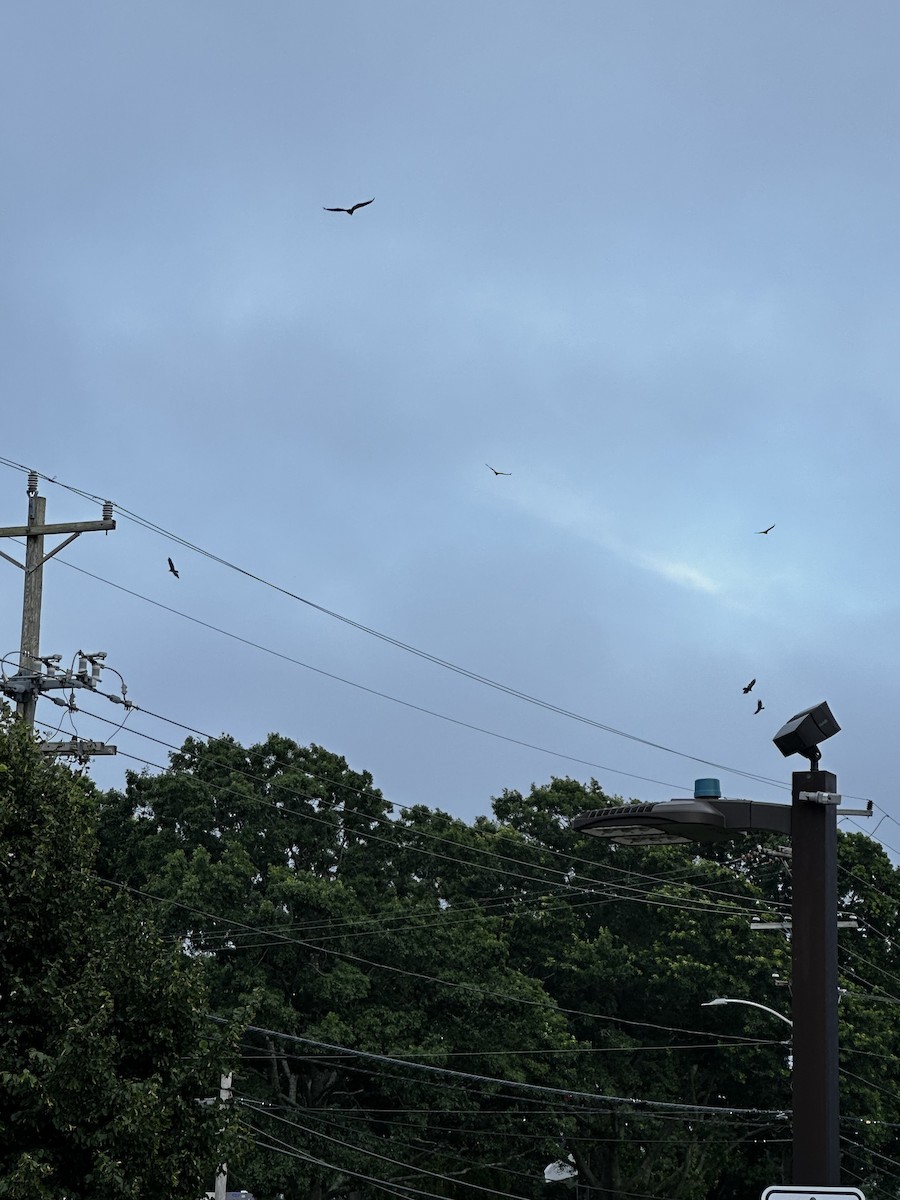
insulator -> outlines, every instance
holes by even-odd
[[[38,472],[31,470],[28,475],[27,493],[30,495],[36,495],[38,491],[39,481]]]
[[[111,521],[113,518],[113,503],[109,501],[103,501],[102,518],[105,521]]]

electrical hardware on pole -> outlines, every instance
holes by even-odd
[[[24,588],[20,646],[15,673],[7,675],[4,667],[0,676],[0,692],[15,702],[18,715],[33,729],[38,696],[55,689],[69,690],[72,696],[76,687],[96,690],[106,652],[78,652],[70,669],[65,671],[60,668],[61,654],[40,656],[40,630],[44,563],[85,532],[116,530],[112,502],[103,502],[102,520],[47,524],[46,519],[46,499],[38,494],[39,474],[30,470],[27,483],[28,511],[27,525],[0,528],[0,537],[25,539],[25,563],[2,551],[0,557],[24,571]],[[115,753],[117,748],[75,738],[65,742],[48,742],[43,745],[44,753],[69,756],[85,762],[91,755]],[[49,551],[44,548],[45,535],[69,535]],[[59,699],[54,702],[68,708],[74,707],[74,699],[67,703]]]

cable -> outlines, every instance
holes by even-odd
[[[550,1118],[558,1116],[593,1116],[604,1111],[594,1108],[586,1110],[573,1108],[529,1110],[511,1110],[479,1109],[451,1110],[444,1108],[402,1109],[391,1107],[389,1121],[385,1109],[358,1107],[351,1109],[326,1109],[330,1113],[338,1113],[344,1122],[370,1123],[374,1120],[396,1128],[462,1137],[478,1136],[483,1132],[485,1118],[494,1117],[521,1116],[525,1119]],[[249,1106],[261,1110],[300,1113],[310,1120],[319,1120],[330,1127],[344,1129],[344,1124],[321,1116],[322,1109],[297,1105],[281,1105],[248,1096],[235,1096]],[[448,1126],[397,1121],[394,1117],[406,1115],[441,1116],[459,1115],[477,1119],[478,1127]],[[491,1139],[537,1141],[543,1136],[535,1131],[502,1129],[489,1131]],[[566,1142],[604,1143],[618,1144],[624,1139],[620,1136],[600,1137],[590,1134],[575,1134],[566,1132]],[[641,1145],[670,1145],[673,1138],[651,1138],[640,1132]],[[703,1143],[732,1144],[734,1134],[712,1137],[706,1134]],[[751,1133],[762,1131],[772,1126],[768,1123],[749,1127]],[[654,1122],[667,1119],[656,1114],[641,1114]],[[705,1123],[729,1127],[735,1123],[717,1120]],[[764,1139],[771,1142],[782,1143],[791,1139]],[[605,1110],[610,1115],[617,1110]]]
[[[430,1200],[446,1200],[446,1197],[401,1183],[392,1185],[386,1181],[351,1170],[298,1151],[285,1142],[259,1129],[248,1122],[241,1122],[242,1126],[276,1144],[273,1145],[258,1141],[254,1142],[259,1148],[287,1155],[315,1165],[363,1180],[392,1195],[403,1198],[413,1195],[426,1197]]]
[[[653,875],[604,863],[603,868],[608,871],[653,881],[669,883],[681,876],[689,879],[690,875],[698,872],[693,868],[674,870],[666,875]],[[212,734],[135,704],[131,704],[132,708],[152,718],[174,726],[188,733],[204,738],[210,743],[219,740]],[[304,767],[304,773],[306,777],[330,787],[337,787],[356,795],[370,797],[371,793],[342,781],[319,777]],[[549,846],[540,846],[541,852],[563,859],[567,864],[584,863],[592,867],[598,867],[597,861],[567,852],[563,853]],[[272,781],[253,774],[226,762],[213,759],[212,762],[226,767],[231,771],[268,786],[272,786]],[[416,830],[417,836],[458,846],[458,842],[421,830]],[[383,803],[393,809],[413,811],[412,806],[382,798]],[[736,900],[734,893],[721,892],[716,889],[696,885],[697,889],[712,895],[723,895]],[[357,815],[362,815],[369,820],[376,820],[384,824],[393,824],[388,818],[358,813],[345,807],[345,811]],[[522,839],[512,838],[497,831],[493,835],[497,840],[510,841],[518,847],[522,845]],[[150,734],[139,733],[144,737],[170,749],[176,749],[173,744],[154,738]],[[766,906],[787,909],[790,905],[777,901],[770,901]],[[477,847],[466,847],[499,858],[495,851],[487,851]],[[118,702],[118,698],[98,691],[97,694]],[[89,714],[100,720],[106,720],[97,714]],[[742,857],[738,856],[730,863],[742,861]],[[286,786],[275,780],[274,787]],[[551,870],[540,865],[541,870]],[[525,845],[534,845],[526,840]],[[724,866],[729,864],[715,864]]]
[[[625,1019],[620,1017],[561,1007],[551,1000],[534,1000],[505,993],[488,990],[477,985],[442,979],[422,973],[371,961],[349,953],[319,946],[297,938],[283,936],[278,940],[349,961],[458,990],[475,992],[480,998],[488,998],[543,1008],[549,1008],[558,1013],[582,1016],[632,1027],[657,1029],[669,1033],[687,1033],[696,1036],[710,1036],[709,1032]],[[237,927],[260,933],[251,925],[229,918],[225,918],[196,907],[173,899],[162,897],[118,881],[95,875],[98,881],[143,897]],[[734,1043],[754,1043],[755,1039],[732,1037],[730,1041]]]
[[[597,1047],[511,1049],[459,1051],[433,1050],[429,1051],[405,1050],[390,1051],[391,1056],[403,1058],[407,1060],[417,1059],[463,1057],[477,1058],[506,1057],[518,1055],[541,1057],[549,1055],[584,1055],[613,1053],[670,1052],[685,1050],[714,1050],[747,1049],[754,1047],[782,1047],[791,1045],[789,1040],[749,1039],[739,1042],[665,1043],[654,1045],[628,1045]],[[330,1060],[343,1057],[329,1052],[324,1052],[320,1055],[311,1054],[303,1057],[313,1060],[320,1058]],[[876,1056],[892,1062],[889,1056]]]
[[[320,1140],[349,1149],[368,1158],[372,1158],[385,1163],[412,1171],[418,1174],[462,1185],[476,1191],[489,1193],[512,1200],[525,1200],[525,1199],[497,1189],[461,1180],[457,1177],[431,1171],[363,1148],[291,1121],[274,1113],[266,1113],[264,1109],[254,1109],[253,1111],[264,1113],[272,1119],[314,1136]]]
[[[488,856],[493,860],[500,860],[529,868],[563,876],[564,880],[558,882],[537,880],[532,876],[525,876],[520,873],[507,872],[500,868],[489,868],[492,870],[526,880],[532,883],[542,883],[551,886],[562,886],[565,881],[568,890],[574,894],[584,893],[585,889],[580,883],[593,884],[599,886],[612,886],[626,892],[637,893],[641,899],[645,896],[646,892],[614,880],[600,880],[582,875],[579,879],[579,884],[575,885],[568,882],[569,873],[557,868],[549,867],[539,863],[528,862],[499,854],[493,850],[487,850],[477,846],[463,846],[458,841],[420,830],[411,831],[407,828],[406,832],[412,832],[416,836],[440,842]],[[746,897],[748,904],[738,903],[742,898],[730,893],[721,892],[716,889],[697,887],[697,890],[709,895],[725,895],[731,903],[731,913],[742,914],[749,911],[756,911],[762,902],[767,910],[782,908],[787,909],[787,905],[777,901],[764,901],[759,897]],[[227,768],[231,773],[239,775],[272,788],[274,782],[221,760],[211,760]],[[713,905],[702,904],[698,907],[687,905],[676,905],[655,899],[654,903],[670,907],[682,907],[695,911],[714,911],[727,916],[728,908],[720,903]],[[350,815],[359,816],[368,821],[377,821],[382,824],[395,826],[396,822],[368,813],[361,813],[357,810],[345,807],[344,812]],[[178,751],[178,746],[133,728],[130,732],[161,745],[171,750]],[[133,708],[157,719],[189,729],[190,728],[168,718],[133,705]],[[292,813],[320,823],[331,824],[326,820],[305,813],[300,814],[283,806],[278,806],[278,811]],[[396,848],[400,848],[395,840],[383,838],[369,831],[366,835],[370,839],[384,842]],[[626,873],[620,869],[584,859],[577,859],[581,862],[587,862],[595,869],[599,868]],[[310,797],[298,797],[296,790],[275,780],[274,788],[284,788],[294,798],[310,799]],[[87,715],[107,724],[114,724],[99,714],[79,709]],[[241,793],[243,799],[249,799],[272,806],[272,802],[254,797],[247,797]],[[214,740],[211,735],[195,729],[188,730],[210,740]],[[436,857],[447,859],[447,857],[436,852],[422,849],[421,853],[429,853]],[[661,882],[671,882],[650,876],[642,877]],[[330,787],[334,787],[334,781],[323,780]],[[453,858],[448,861],[461,862],[471,861]],[[348,788],[358,794],[363,794],[358,789]],[[565,860],[571,862],[572,858],[566,854]],[[625,896],[616,898],[627,899],[636,897]],[[636,874],[641,878],[641,873],[627,872],[629,874]],[[307,772],[309,777],[315,779],[316,777]],[[402,808],[408,806],[396,806]]]
[[[446,1143],[450,1139],[458,1138],[464,1140],[474,1132],[455,1128],[434,1126],[431,1122],[421,1125],[385,1119],[379,1114],[378,1123],[390,1129],[391,1147],[413,1154],[422,1152],[438,1154],[443,1158],[472,1164],[470,1158],[450,1149]],[[268,1115],[294,1128],[319,1136],[319,1130],[306,1127],[279,1116],[274,1107],[249,1097],[235,1096],[236,1101],[251,1112]],[[491,1140],[527,1139],[536,1144],[545,1141],[556,1141],[552,1134],[492,1132]],[[372,1118],[341,1109],[329,1110],[358,1123],[350,1132],[378,1137],[367,1128]],[[309,1113],[308,1118],[331,1129],[347,1132],[345,1123],[322,1116],[320,1109]],[[479,1164],[482,1169],[492,1169],[508,1175],[534,1179],[534,1172],[521,1172],[499,1163]],[[395,1130],[409,1131],[405,1136],[418,1134],[417,1144],[397,1140]],[[520,1145],[512,1153],[521,1159],[527,1151]],[[442,1141],[431,1140],[436,1133],[450,1136]],[[358,1122],[366,1122],[360,1129]],[[379,1138],[379,1143],[383,1145],[383,1138]],[[360,1147],[360,1153],[368,1153]],[[424,1141],[427,1133],[429,1140]]]
[[[246,1031],[338,1053],[406,1067],[421,1071],[437,1073],[471,1081],[545,1094],[590,1100],[595,1100],[630,1106],[639,1110],[657,1108],[665,1111],[691,1113],[721,1113],[731,1115],[751,1115],[755,1117],[784,1118],[789,1115],[788,1110],[769,1110],[750,1108],[688,1104],[608,1095],[597,1092],[584,1092],[569,1088],[559,1088],[498,1078],[394,1058],[383,1054],[351,1048],[248,1024]],[[214,1021],[225,1023],[223,1018],[209,1017]],[[629,1024],[648,1024],[635,1022],[625,1022]]]
[[[551,847],[540,846],[541,851],[561,858],[568,863],[585,863],[594,868],[601,865],[607,870],[620,874],[636,875],[637,877],[664,882],[672,882],[672,876],[656,876],[616,867],[610,864],[599,864],[594,860],[589,859],[566,852],[562,854]],[[209,743],[217,740],[214,735],[134,704],[134,708],[152,718],[177,727],[187,732],[205,738]],[[341,782],[323,779],[305,770],[306,777],[325,783],[331,787],[336,786],[359,795],[366,795],[363,791]],[[271,786],[273,782],[227,763],[222,762],[219,764],[249,779]],[[417,836],[457,845],[455,841],[418,829]],[[375,820],[385,824],[392,823],[388,819],[366,814],[361,814],[345,807],[345,811],[355,815],[361,815],[370,820]],[[697,887],[708,894],[723,895],[734,901],[738,898],[732,893],[719,892],[715,889]],[[412,811],[413,806],[385,800],[384,803],[395,809]],[[549,871],[554,869],[537,864],[525,863],[520,860],[506,859],[508,861]],[[475,846],[466,848],[498,858],[504,858],[495,851],[487,851]],[[786,903],[774,901],[766,904],[769,907],[789,909]],[[513,841],[515,845],[522,846],[520,841],[497,834],[503,840]],[[176,749],[172,744],[159,740],[161,744],[171,749]],[[101,720],[105,720],[96,714],[87,714],[95,716]],[[276,781],[275,786],[285,786]],[[567,874],[560,869],[559,874]],[[142,735],[154,740],[148,735]],[[597,882],[595,879],[587,882]]]
[[[749,915],[759,901],[754,898],[748,898],[751,902],[749,906],[733,904],[729,907],[721,903],[703,903],[677,902],[672,899],[663,899],[658,896],[650,898],[645,891],[614,881],[586,879],[585,882],[595,884],[599,887],[611,887],[630,894],[623,895],[607,892],[600,892],[601,898],[587,901],[590,905],[598,905],[614,902],[642,903],[657,907],[696,913],[707,913],[722,917]],[[460,865],[468,865],[528,883],[565,889],[563,894],[574,895],[592,894],[594,889],[539,879],[496,867],[490,867],[418,847],[413,847],[417,852]],[[233,792],[244,800],[272,807],[276,812],[303,817],[304,819],[331,827],[330,821],[285,806],[220,785],[216,790],[217,794]],[[403,846],[393,840],[368,831],[365,836],[369,840],[382,842],[397,850],[408,850],[412,847]],[[124,755],[163,771],[161,765],[134,756]],[[133,729],[128,731],[156,742],[161,740]],[[112,723],[97,714],[79,710],[85,714],[107,723]],[[499,855],[491,855],[506,861],[519,862]],[[537,865],[538,869],[553,870],[536,864],[522,864],[531,866]],[[475,847],[459,847],[478,850],[482,853],[492,854]],[[263,933],[267,931],[254,928],[253,933]],[[234,773],[245,774],[240,769],[234,768]],[[769,909],[777,906],[767,903],[765,907]],[[374,819],[368,814],[363,814],[367,820]],[[356,810],[344,810],[352,813]]]
[[[868,1089],[873,1090],[886,1095],[895,1101],[899,1098],[896,1090],[890,1090],[858,1075],[845,1068],[839,1067],[838,1069],[840,1074],[853,1079],[862,1084]]]
[[[427,1075],[418,1082],[437,1091],[439,1098],[448,1093],[466,1097],[470,1102],[466,1109],[446,1109],[439,1099],[427,1110],[395,1110],[391,1111],[434,1112],[467,1116],[481,1120],[516,1116],[525,1121],[564,1116],[585,1120],[600,1115],[613,1115],[621,1112],[620,1108],[594,1103],[587,1105],[576,1103],[573,1093],[567,1093],[550,1107],[527,1094],[508,1095],[501,1089],[492,1091],[485,1101],[475,1100],[479,1107],[473,1107],[473,1088],[469,1082],[459,1083],[433,1079]],[[687,1120],[693,1128],[710,1126],[737,1128],[757,1132],[772,1127],[773,1121],[760,1118],[738,1120],[716,1113],[703,1112],[686,1114],[647,1110],[629,1115],[631,1121],[673,1122],[682,1125]],[[303,1063],[339,1060],[342,1073],[349,1075],[360,1075],[384,1085],[385,1081],[396,1082],[406,1086],[410,1084],[409,1077],[392,1072],[381,1065],[368,1068],[350,1065],[341,1055],[327,1057],[305,1054],[295,1056]],[[367,1112],[380,1113],[381,1109],[357,1104],[354,1110],[362,1115]],[[304,1107],[295,1105],[275,1105],[271,1107],[295,1113]],[[497,1108],[497,1100],[507,1101],[516,1106],[511,1108]],[[776,1125],[784,1125],[787,1116],[780,1112]],[[319,1110],[311,1109],[309,1115]]]
[[[689,761],[782,789],[788,788],[783,782],[752,772],[748,772],[683,752],[646,738],[627,732],[539,698],[461,666],[341,614],[234,563],[166,529],[116,503],[115,509],[127,519],[208,559],[337,621],[431,663],[497,691],[572,720]],[[105,503],[101,498],[70,485],[54,481],[60,486],[96,503]],[[0,464],[27,473],[29,469],[23,465],[0,456]],[[87,576],[92,574],[75,567]]]

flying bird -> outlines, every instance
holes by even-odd
[[[167,559],[169,571],[174,575],[176,579],[180,578],[179,572],[175,567],[173,562],[170,557]]]
[[[754,716],[764,710],[764,706],[761,700],[758,700],[756,709],[754,711]]]
[[[353,215],[356,210],[369,205],[374,201],[374,196],[372,199],[363,202],[359,202],[348,208],[336,207],[332,208],[323,206],[324,211],[335,212],[343,212],[349,215]]]
[[[489,464],[484,464],[493,472],[495,476],[499,476],[503,475],[507,476],[511,476],[511,472],[500,471],[494,468]]]
[[[753,678],[742,690],[743,694],[747,694],[751,691],[754,686],[756,682],[756,678]]]
[[[768,534],[775,527],[774,523],[766,529],[760,531],[756,531],[757,534]]]

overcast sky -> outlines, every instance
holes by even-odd
[[[0,354],[4,456],[116,504],[315,603],[519,691],[665,747],[786,783],[803,761],[783,759],[770,739],[795,711],[826,698],[843,728],[822,755],[846,795],[866,796],[900,819],[893,767],[898,743],[898,429],[900,229],[900,10],[894,2],[828,2],[430,0],[33,2],[2,8],[0,98],[3,156]],[[719,775],[726,795],[785,800],[785,792],[557,715],[434,665],[237,574],[120,516],[114,534],[85,534],[59,557],[147,598],[136,598],[55,561],[45,569],[42,652],[104,649],[137,704],[202,730],[256,742],[272,731],[340,753],[398,802],[438,805],[468,819],[489,810],[491,795],[568,774],[647,801],[689,792],[696,776]],[[114,739],[122,753],[91,768],[103,786],[121,782],[131,754],[164,765],[167,751],[136,732],[180,743],[183,733],[137,713]],[[0,561],[5,651],[18,648],[22,575]],[[99,506],[46,482],[49,521],[97,519]],[[0,466],[0,523],[25,522],[25,476]],[[253,648],[148,603],[148,598],[350,682],[358,688]],[[543,749],[530,749],[397,704],[399,700]],[[80,713],[79,736],[110,740],[110,728]],[[900,847],[900,827],[884,820],[877,836]],[[376,198],[352,217],[322,210]],[[120,718],[106,701],[82,699],[85,709]],[[38,714],[56,724],[65,714],[43,700]]]

